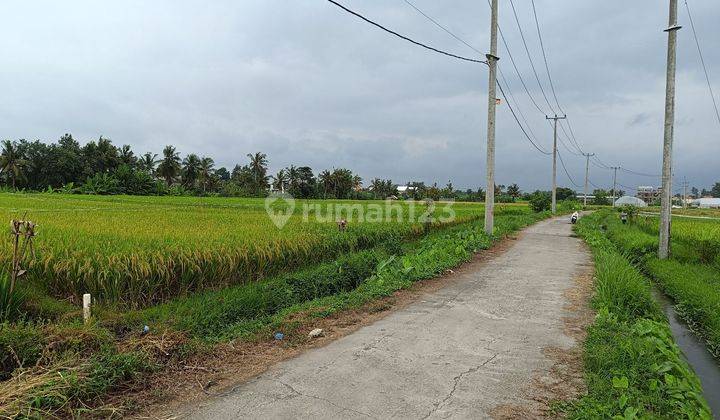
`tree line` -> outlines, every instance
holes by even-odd
[[[454,188],[450,181],[445,186],[427,185],[422,182],[407,182],[401,192],[390,179],[373,178],[364,189],[361,177],[349,169],[339,168],[321,171],[316,175],[310,167],[292,165],[273,174],[268,173],[268,156],[259,152],[247,155],[246,163],[236,165],[230,170],[224,167],[217,168],[212,157],[189,154],[183,157],[173,145],[165,146],[160,155],[149,152],[137,156],[129,145],[115,146],[110,139],[103,137],[82,145],[69,134],[65,134],[56,143],[2,140],[0,156],[0,182],[6,189],[33,191],[53,191],[69,193],[107,195],[116,194],[141,195],[181,195],[251,197],[264,197],[271,191],[287,192],[297,198],[380,199],[391,197],[415,199],[453,199],[463,201],[485,201],[485,192],[482,188],[461,190]],[[523,193],[517,184],[495,186],[496,201],[503,203],[525,200],[542,192]],[[558,200],[575,198],[575,192],[570,188],[558,188]]]

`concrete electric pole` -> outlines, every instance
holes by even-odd
[[[583,154],[586,158],[586,169],[585,173],[584,194],[584,206],[587,206],[588,184],[589,180],[589,158],[595,155],[594,153],[586,153],[588,154],[583,153]]]
[[[484,222],[485,232],[489,235],[493,235],[494,221],[494,202],[495,182],[494,177],[495,155],[496,109],[497,63],[498,59],[497,54],[498,10],[498,0],[492,0],[491,23],[491,38],[490,53],[486,54],[489,70],[488,99],[487,149],[487,184],[485,206],[485,217]]]
[[[664,132],[661,201],[661,208],[658,258],[667,259],[670,253],[670,233],[672,198],[672,153],[674,129],[675,97],[676,57],[677,31],[681,28],[677,23],[677,0],[670,0],[669,15],[669,26],[665,31],[668,35],[666,91]]]
[[[614,170],[613,180],[612,195],[612,204],[613,208],[615,206],[616,196],[617,174],[617,170],[621,168],[619,167],[612,167],[610,168]]]
[[[561,117],[557,115],[553,117],[545,117],[549,120],[554,120],[554,130],[553,153],[553,158],[552,181],[552,203],[551,210],[554,215],[556,212],[556,198],[557,182],[556,178],[557,166],[557,128],[558,120],[566,119],[565,115]]]

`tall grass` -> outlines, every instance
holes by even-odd
[[[11,291],[11,283],[10,274],[4,268],[0,268],[0,323],[13,320],[20,315],[20,309],[23,303],[23,295],[17,288]]]
[[[608,227],[613,222],[606,211],[601,211],[581,219],[576,230],[592,248],[596,265],[595,294],[592,305],[598,313],[594,323],[588,330],[584,354],[587,395],[565,407],[568,417],[574,419],[599,418],[690,418],[711,419],[711,413],[703,397],[699,380],[684,359],[680,350],[674,342],[669,327],[651,293],[649,281],[605,235],[601,226]],[[643,241],[636,241],[611,231],[610,235],[626,250],[643,249]]]

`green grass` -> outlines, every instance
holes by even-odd
[[[667,260],[659,260],[656,255],[657,243],[658,221],[654,218],[640,218],[628,225],[623,225],[618,222],[616,217],[605,215],[603,222],[607,225],[608,236],[618,248],[623,250],[655,281],[665,294],[671,297],[675,303],[675,309],[696,333],[705,339],[709,349],[716,357],[720,357],[720,267],[718,260],[720,222],[709,220],[673,219],[671,242],[671,258]]]
[[[675,309],[690,325],[693,330],[706,340],[709,349],[716,357],[720,357],[720,271],[712,267],[699,264],[687,264],[673,260],[661,260],[654,258],[646,262],[645,267],[650,275],[657,281],[664,293],[671,297],[676,304]]]
[[[624,252],[635,252],[646,247],[645,239],[636,240],[612,230],[608,235],[618,242],[618,248],[606,237],[604,228],[613,223],[607,211],[600,211],[581,219],[576,230],[592,248],[596,266],[595,293],[592,304],[597,313],[595,322],[590,326],[584,348],[585,376],[588,390],[586,395],[564,407],[568,417],[575,419],[598,418],[656,418],[679,419],[712,418],[708,407],[702,396],[702,390],[699,380],[685,361],[656,302],[652,299],[650,282],[631,262]]]

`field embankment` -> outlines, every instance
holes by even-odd
[[[674,418],[712,418],[697,377],[684,359],[673,339],[666,320],[651,294],[651,282],[631,261],[637,261],[638,254],[634,250],[652,248],[642,237],[624,234],[620,240],[620,230],[614,225],[617,215],[609,211],[599,211],[580,220],[577,231],[592,248],[596,264],[595,296],[592,303],[598,314],[594,324],[589,328],[585,349],[585,366],[588,391],[586,396],[570,405],[567,410],[570,418]]]

